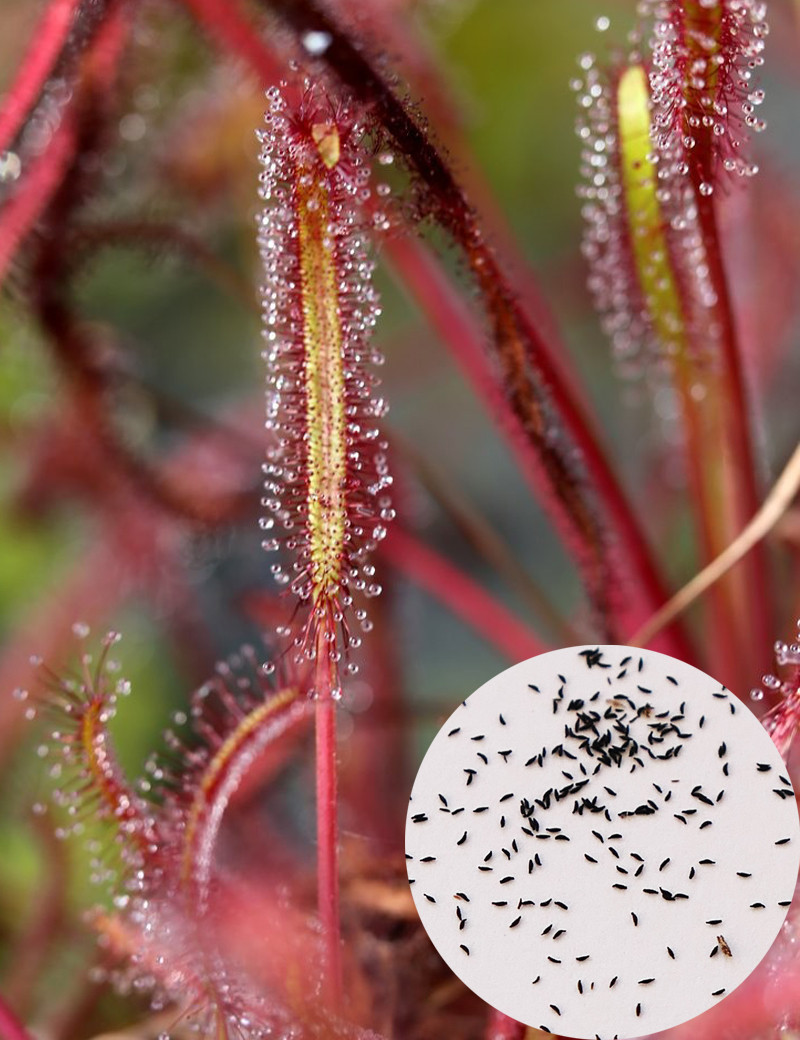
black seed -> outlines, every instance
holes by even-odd
[[[532,984],[536,984],[540,981],[541,977],[540,975],[535,978],[537,979],[532,980]]]
[[[609,986],[609,988],[613,988],[616,984],[618,980],[618,976],[616,976],[610,981]]]
[[[452,736],[460,732],[460,727],[457,727],[448,732],[448,736]]]
[[[758,902],[757,902],[750,905],[751,908],[765,908],[765,904]]]
[[[561,935],[565,934],[566,930],[564,929],[559,929],[553,936],[553,940],[554,940],[558,939]]]
[[[499,714],[498,719],[499,717],[500,724],[505,726],[506,722],[502,714]]]
[[[561,960],[551,957],[553,956],[548,956],[547,959],[551,962],[557,964],[562,964]]]
[[[725,756],[727,749],[724,740],[720,745],[718,749],[718,756],[721,758]]]
[[[561,1013],[559,1009],[556,1005],[552,1004],[550,1004],[551,1009],[560,1017]]]
[[[784,901],[779,901],[777,905],[781,907],[791,906],[791,900],[786,900]]]
[[[461,845],[467,840],[467,831],[465,831],[462,836],[456,843],[456,844],[460,846]]]
[[[641,1012],[641,1003],[638,1003],[636,1007],[636,1016],[640,1018]]]
[[[509,928],[513,928],[520,924],[521,919],[521,916],[518,916],[509,926]]]
[[[588,854],[584,854],[584,858],[588,861],[596,864],[598,861],[592,857]]]
[[[661,871],[668,865],[670,861],[670,857],[668,857],[660,864],[659,869],[659,871]]]
[[[493,900],[492,905],[500,907],[503,907],[508,905],[507,901],[494,901]]]
[[[674,960],[675,959],[675,955],[672,949],[668,946],[666,947],[669,957]]]
[[[638,919],[637,915],[633,912],[631,912],[631,916],[633,921],[634,926],[638,926]]]
[[[427,822],[428,818],[425,813],[418,813],[411,817],[413,823]]]
[[[554,905],[555,905],[565,910],[568,910],[568,905],[560,901],[555,901]]]
[[[552,929],[553,926],[552,923],[550,925],[549,923],[541,933],[542,936],[548,935]]]
[[[474,809],[473,810],[473,814],[477,814],[485,812],[489,810],[489,806],[481,806]]]
[[[432,862],[436,860],[436,857],[432,856],[426,856],[421,859],[420,862],[425,863]]]
[[[764,763],[757,763],[757,771],[763,772],[770,771],[772,767],[768,764]]]
[[[709,955],[710,957],[714,957],[719,951],[719,946],[718,944],[714,946]]]
[[[461,892],[456,892],[454,898],[460,899],[467,902],[471,902],[469,898],[465,893]]]
[[[713,919],[711,920],[707,920],[705,923],[709,925],[717,925],[723,922],[722,921],[721,919]]]
[[[786,837],[775,842],[775,846],[783,845],[789,842],[790,842],[791,838],[790,837]]]
[[[464,944],[460,944],[460,949],[462,949],[469,957],[470,953],[469,948],[465,945]]]
[[[425,893],[425,899],[432,903],[436,903],[436,899],[431,895]]]
[[[712,992],[712,996],[719,996],[725,993],[725,988],[723,988]]]
[[[501,878],[499,883],[501,884],[505,884],[514,880],[515,880],[514,876],[507,876],[503,878]]]

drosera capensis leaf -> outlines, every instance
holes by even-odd
[[[266,467],[265,529],[283,528],[285,538],[269,537],[263,543],[268,550],[286,549],[291,562],[272,566],[278,582],[289,585],[304,606],[303,622],[293,637],[297,655],[311,659],[316,655],[321,631],[326,650],[337,665],[344,651],[357,646],[360,639],[350,632],[350,615],[369,627],[363,608],[354,609],[354,597],[378,594],[369,557],[393,516],[388,490],[391,484],[384,441],[377,423],[386,411],[373,367],[383,361],[369,340],[380,310],[371,280],[373,261],[369,254],[367,202],[370,196],[368,163],[361,142],[365,131],[352,111],[308,86],[299,99],[275,89],[268,93],[267,129],[262,135],[262,195],[266,204],[259,223],[259,240],[265,275],[263,305],[268,370],[268,424],[276,439]]]

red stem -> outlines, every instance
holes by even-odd
[[[701,194],[699,189],[696,193],[699,220],[705,246],[711,278],[717,297],[717,315],[721,326],[725,388],[726,425],[735,469],[736,519],[739,530],[753,517],[760,505],[755,459],[750,426],[751,410],[746,391],[738,333],[734,316],[727,275],[722,257],[716,209],[713,198]],[[771,634],[774,630],[770,607],[772,602],[769,592],[768,567],[765,546],[761,543],[748,555],[745,566],[749,584],[748,603],[739,604],[745,613],[742,636],[751,646],[750,666],[755,674],[763,657],[771,645]]]
[[[484,350],[482,338],[466,305],[454,290],[438,262],[423,244],[409,236],[387,238],[383,245],[384,250],[435,329],[450,348],[479,398],[486,404],[488,414],[494,418],[513,453],[523,475],[538,497],[542,495],[542,480],[538,456],[524,432],[504,404],[503,390]],[[645,619],[665,602],[665,592],[640,529],[602,453],[596,446],[594,436],[584,429],[584,450],[588,456],[586,462],[605,497],[606,503],[620,530],[620,583],[627,566],[626,597],[621,598],[625,613],[618,622],[624,633],[635,630],[636,619]],[[673,624],[652,646],[691,663],[695,656],[679,624]],[[568,408],[568,403],[560,398],[560,406]],[[571,421],[580,421],[576,411]]]
[[[110,88],[120,52],[125,42],[129,28],[126,8],[118,4],[109,4],[91,37],[80,67],[84,82],[75,87],[74,96],[43,151],[24,172],[16,188],[2,208],[0,216],[0,284],[6,274],[17,248],[63,186],[80,145],[82,109],[92,107],[91,96],[103,96]]]
[[[43,90],[44,85],[64,47],[81,0],[52,0],[36,26],[14,81],[5,94],[0,112],[0,152],[7,150],[13,142],[30,110]]]
[[[490,1008],[485,1035],[485,1040],[524,1040],[527,1030],[527,1026],[506,1015],[494,1008]]]
[[[398,570],[446,606],[458,617],[514,662],[526,659],[551,649],[540,641],[534,633],[501,604],[457,567],[409,533],[395,525],[382,546],[382,555]]]
[[[25,1027],[16,1015],[6,1003],[4,999],[0,995],[0,1037],[3,1040],[32,1040]]]
[[[341,1004],[342,978],[340,943],[339,875],[338,868],[338,806],[336,748],[336,701],[333,696],[334,682],[332,663],[329,656],[330,648],[324,637],[329,627],[322,623],[318,631],[316,650],[316,751],[317,859],[318,908],[323,935],[324,951],[323,989],[330,1007],[335,1008]]]
[[[76,128],[72,112],[67,112],[52,136],[44,152],[33,161],[14,192],[3,206],[0,221],[0,284],[5,277],[18,247],[48,205],[60,185],[73,157],[76,140]]]
[[[243,59],[259,75],[263,88],[279,82],[286,76],[285,66],[278,62],[269,49],[262,41],[260,34],[248,19],[246,9],[236,0],[226,0],[222,3],[217,0],[182,0],[183,5],[190,10],[213,44],[224,48]]]

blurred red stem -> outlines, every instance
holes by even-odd
[[[5,277],[10,264],[19,245],[44,211],[61,183],[73,157],[76,141],[76,131],[73,113],[69,111],[53,134],[45,150],[31,163],[31,167],[3,207],[0,223],[0,284]]]
[[[235,0],[225,0],[224,4],[216,0],[182,0],[183,5],[190,10],[198,22],[208,34],[210,41],[239,56],[257,73],[264,87],[277,83],[285,77],[285,68],[273,56],[270,50],[262,41],[261,35],[250,22],[245,8]]]
[[[524,1040],[527,1029],[525,1025],[507,1016],[495,1008],[491,1008],[487,1023],[485,1040]]]
[[[390,564],[423,589],[432,597],[445,605],[458,617],[514,662],[545,652],[549,648],[540,642],[534,633],[501,604],[451,562],[407,532],[395,525],[382,546],[382,554]]]
[[[736,512],[737,528],[741,529],[757,512],[760,502],[750,424],[751,410],[746,391],[741,351],[727,275],[722,257],[716,208],[713,198],[702,194],[698,189],[696,193],[699,220],[707,255],[711,279],[717,296],[717,315],[721,326],[724,372],[724,392],[726,400],[727,435],[730,439],[736,474]],[[750,555],[746,563],[751,603],[755,605],[755,611],[746,606],[746,619],[741,636],[750,642],[751,652],[750,666],[755,672],[771,644],[771,634],[774,630],[770,609],[769,582],[765,547],[760,543]]]
[[[32,1040],[25,1027],[6,1003],[2,996],[0,996],[0,1037],[3,1040]]]
[[[531,487],[538,493],[540,489],[539,466],[535,451],[519,426],[503,405],[502,388],[498,385],[497,376],[488,362],[480,335],[466,306],[454,290],[440,266],[425,246],[409,236],[388,238],[384,243],[384,250],[438,333],[449,346],[479,398],[483,400],[490,416],[508,418],[499,424],[522,472]],[[624,555],[631,563],[631,569],[641,580],[641,591],[637,583],[630,591],[631,598],[638,601],[625,620],[626,625],[632,626],[634,617],[646,618],[665,601],[666,595],[638,525],[603,457],[587,432],[585,450],[593,455],[587,462],[595,479],[605,488],[606,500],[622,532]],[[680,626],[674,625],[668,631],[660,648],[689,662],[695,657]]]
[[[10,147],[30,110],[36,101],[64,46],[81,0],[51,0],[35,28],[21,65],[12,84],[5,94],[0,112],[0,153]]]

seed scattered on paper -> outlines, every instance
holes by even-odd
[[[421,765],[411,794],[406,831],[407,865],[417,883],[410,888],[425,929],[444,960],[483,999],[515,1019],[549,1032],[585,1038],[634,1037],[672,1027],[717,1004],[752,972],[777,936],[794,892],[800,854],[797,805],[781,757],[754,715],[730,692],[704,673],[662,654],[619,646],[590,646],[561,649],[519,664],[495,677],[459,705],[434,739]],[[470,904],[454,914],[453,900]]]

